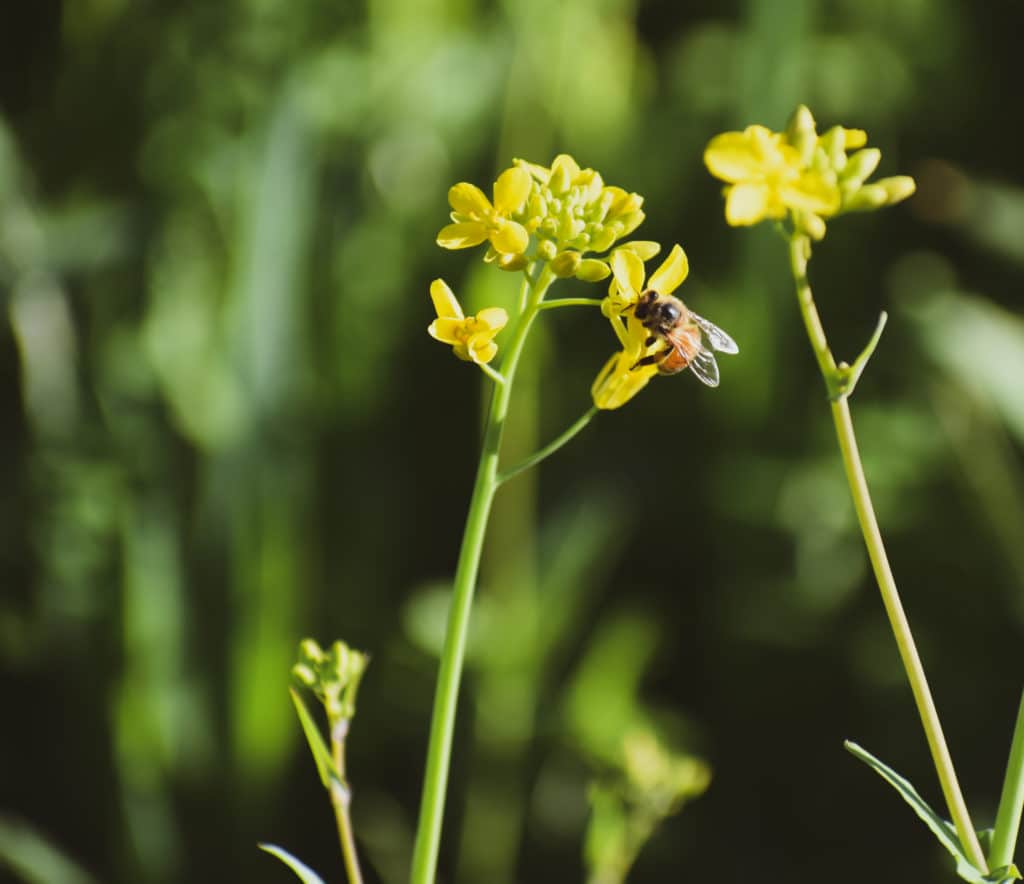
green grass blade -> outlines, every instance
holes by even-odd
[[[290,868],[304,884],[324,884],[323,880],[311,869],[284,849],[274,845],[261,843],[257,846],[267,853],[274,856]]]

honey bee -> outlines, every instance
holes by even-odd
[[[671,375],[688,368],[706,385],[713,387],[719,384],[719,373],[713,351],[731,354],[738,353],[738,347],[731,337],[712,323],[689,310],[679,299],[671,295],[662,295],[651,288],[641,293],[634,309],[634,316],[651,333],[644,345],[649,347],[660,341],[665,344],[663,348],[639,360],[633,367],[656,364],[660,374]]]

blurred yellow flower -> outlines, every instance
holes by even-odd
[[[712,139],[705,151],[704,160],[710,172],[730,185],[726,190],[726,220],[732,226],[752,225],[767,218],[782,219],[788,210],[812,213],[819,216],[833,215],[840,207],[840,191],[834,177],[805,167],[801,153],[780,134],[758,125],[753,125],[740,132],[725,132]]]
[[[445,226],[436,237],[438,245],[450,249],[470,248],[488,240],[496,251],[503,254],[522,254],[529,246],[529,235],[525,227],[509,217],[523,207],[530,193],[532,182],[528,172],[518,166],[506,170],[499,176],[493,187],[494,200],[493,204],[479,188],[469,182],[461,182],[450,188],[448,198],[453,211],[451,216],[454,223]]]
[[[437,316],[428,328],[428,333],[437,340],[452,346],[455,355],[461,359],[481,365],[489,363],[497,353],[498,348],[493,339],[507,323],[507,313],[503,308],[493,307],[482,310],[474,317],[465,317],[461,307],[449,286],[440,278],[431,283],[430,292]]]

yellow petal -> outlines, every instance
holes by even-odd
[[[459,249],[472,247],[478,245],[487,239],[487,229],[482,223],[473,221],[451,224],[444,227],[437,235],[437,244],[444,248],[451,249]]]
[[[517,157],[514,161],[515,165],[527,171],[534,179],[543,184],[547,184],[550,178],[551,170],[538,164],[531,163]]]
[[[819,174],[807,172],[794,181],[788,182],[779,187],[779,195],[787,207],[828,216],[838,211],[840,204],[840,191],[837,185],[828,183]]]
[[[660,252],[661,248],[660,244],[654,241],[646,241],[638,240],[624,243],[616,248],[634,251],[644,262],[654,257]]]
[[[529,195],[532,183],[529,173],[522,168],[514,167],[506,170],[500,175],[494,185],[494,205],[496,210],[504,215],[508,215],[518,211],[526,200]]]
[[[767,217],[766,213],[769,205],[769,190],[764,184],[742,183],[735,185],[728,189],[726,205],[726,219],[729,224],[735,226],[745,226],[754,224]]]
[[[459,343],[458,333],[462,330],[464,320],[446,317],[435,319],[428,327],[428,333],[437,340],[447,344],[454,345]]]
[[[461,321],[465,316],[457,299],[451,289],[442,279],[438,278],[431,283],[430,293],[436,313],[439,318],[453,318]]]
[[[657,366],[643,366],[633,371],[630,358],[625,352],[618,352],[612,356],[595,379],[591,390],[594,403],[598,408],[607,410],[621,407],[640,391],[657,372]]]
[[[483,216],[489,213],[492,208],[491,203],[481,189],[468,182],[461,182],[450,188],[448,195],[450,205],[458,213],[471,216]]]
[[[505,309],[498,307],[490,307],[482,310],[477,314],[476,319],[492,336],[504,328],[508,320],[508,315]]]
[[[642,261],[636,253],[630,250],[617,249],[611,254],[610,262],[615,281],[618,285],[620,294],[630,301],[640,292],[644,285],[645,273]]]
[[[689,270],[688,259],[682,247],[677,244],[658,269],[651,277],[648,282],[648,287],[662,294],[670,294],[686,279]]]
[[[473,335],[467,342],[467,352],[470,360],[478,364],[485,364],[490,362],[494,357],[498,350],[497,345],[490,341],[485,340],[482,336]]]
[[[513,221],[504,221],[499,227],[491,232],[490,239],[495,249],[502,253],[509,254],[522,254],[529,245],[529,234],[523,226]]]
[[[755,141],[746,133],[736,132],[727,132],[714,137],[708,145],[704,154],[704,162],[711,173],[722,180],[733,183],[760,177],[764,172],[761,154],[755,145]]]
[[[568,154],[558,154],[552,163],[551,169],[553,174],[557,172],[560,168],[564,168],[570,183],[572,183],[581,170],[578,164],[572,156]]]

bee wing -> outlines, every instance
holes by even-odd
[[[716,360],[712,352],[703,347],[694,358],[689,362],[688,367],[702,382],[710,387],[717,387],[719,383],[719,373]]]
[[[701,330],[713,350],[730,354],[738,354],[738,347],[730,336],[714,324],[700,316],[690,311],[690,317]]]

